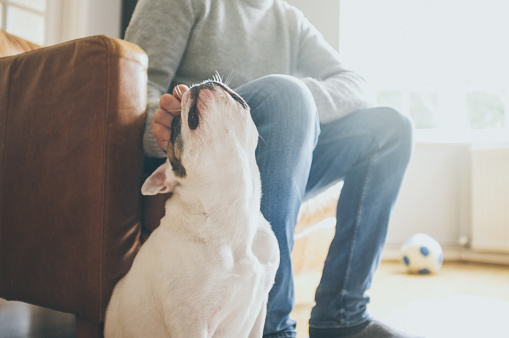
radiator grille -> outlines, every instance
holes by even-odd
[[[509,148],[503,149],[474,149],[472,153],[472,248],[476,250],[504,252],[509,252]]]

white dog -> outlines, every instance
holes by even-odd
[[[142,194],[151,195],[173,191],[173,195],[166,202],[166,213],[159,226],[140,249],[128,274],[116,285],[106,313],[105,337],[223,337],[230,338],[261,337],[265,320],[267,300],[279,263],[278,244],[270,225],[260,213],[261,186],[259,170],[254,157],[258,134],[245,101],[228,87],[217,81],[208,81],[192,88],[182,96],[182,114],[173,120],[171,138],[168,150],[168,160],[147,179],[142,188]]]

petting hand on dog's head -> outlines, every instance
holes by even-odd
[[[176,86],[173,90],[173,94],[163,94],[159,100],[160,108],[155,111],[152,123],[152,132],[159,146],[166,151],[170,139],[171,129],[171,125],[174,117],[180,115],[181,105],[181,98],[184,93],[189,90],[189,87],[181,84]]]

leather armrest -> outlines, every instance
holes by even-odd
[[[144,52],[134,44],[104,36],[94,36],[44,48],[13,56],[0,58],[0,172],[0,296],[75,314],[100,323],[114,284],[128,270],[139,247],[141,212],[141,197],[140,190],[143,168],[142,135],[146,102],[146,71],[148,60]]]

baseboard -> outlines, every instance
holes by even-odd
[[[401,260],[401,245],[393,244],[387,244],[382,254],[382,260],[393,261],[397,261]],[[455,261],[460,261],[462,256],[461,255],[462,248],[458,246],[442,246],[443,251],[444,255],[444,260]]]
[[[464,249],[461,253],[461,260],[463,261],[472,262],[493,264],[504,265],[509,265],[509,253],[486,252],[478,251],[470,249]]]
[[[504,265],[509,265],[509,253],[486,252],[474,250],[470,248],[466,248],[459,246],[450,245],[448,246],[442,246],[444,254],[444,261],[458,261],[482,263]],[[401,245],[391,244],[387,244],[382,254],[382,261],[397,261],[401,260]]]

